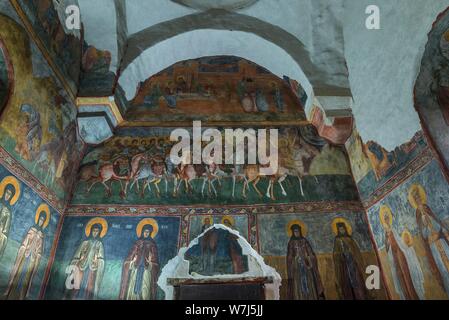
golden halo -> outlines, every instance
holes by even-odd
[[[384,228],[388,227],[389,229],[392,225],[393,221],[393,216],[390,207],[389,207],[386,205],[382,205],[380,208],[379,212],[379,216],[381,223]],[[385,213],[387,213],[389,222],[390,223],[386,224],[385,217],[384,218]]]
[[[201,218],[203,219],[201,220],[203,225],[205,224],[205,220],[208,219],[209,219],[211,224],[213,225],[214,224],[213,217],[211,215],[207,215]]]
[[[333,233],[337,236],[338,234],[337,224],[340,223],[341,223],[345,224],[348,235],[351,236],[352,234],[352,227],[350,223],[350,222],[343,218],[339,217],[340,218],[336,218],[333,220],[331,225]]]
[[[14,205],[18,200],[20,196],[21,191],[20,189],[20,185],[18,181],[15,177],[11,176],[8,176],[4,178],[0,184],[0,197],[3,197],[4,193],[5,190],[8,185],[12,185],[15,189],[15,192],[13,197],[10,201],[10,205]]]
[[[44,229],[48,226],[50,219],[50,210],[47,204],[43,203],[37,208],[35,216],[35,223],[38,224],[39,216],[41,212],[45,212],[46,214],[46,218],[44,223],[42,227]]]
[[[403,243],[410,247],[413,245],[413,238],[409,230],[407,229],[405,229],[402,234],[401,236]],[[409,240],[410,238],[410,242],[408,244],[405,238],[407,235]]]
[[[227,215],[223,217],[221,221],[221,224],[225,225],[225,220],[228,220],[230,222],[231,226],[235,226],[235,219],[231,216]]]
[[[420,196],[423,204],[426,204],[427,202],[427,198],[426,193],[424,189],[421,185],[417,184],[413,184],[409,190],[408,197],[408,199],[413,208],[416,209],[418,208],[418,203],[417,205],[416,201],[414,197],[414,195],[417,191]]]
[[[153,228],[151,235],[151,239],[152,237],[154,239],[158,232],[159,228],[157,221],[151,218],[146,218],[142,220],[141,220],[137,226],[136,229],[136,233],[138,238],[142,237],[141,236],[143,227],[147,225],[151,225]]]
[[[91,219],[86,226],[85,231],[86,236],[89,237],[91,233],[91,229],[93,225],[98,224],[99,224],[103,227],[102,228],[100,235],[100,238],[103,238],[106,234],[108,230],[108,225],[107,221],[104,218],[98,217]]]
[[[303,237],[306,237],[308,230],[308,229],[304,222],[299,220],[292,220],[287,224],[286,229],[288,236],[290,237],[292,236],[292,232],[291,227],[294,225],[299,225],[301,228],[302,233]]]

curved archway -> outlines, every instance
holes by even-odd
[[[13,74],[13,67],[9,57],[8,51],[5,45],[0,38],[0,117],[7,105],[12,94],[13,90],[14,79]]]
[[[300,82],[309,97],[313,87],[301,68],[291,56],[281,48],[266,40],[251,33],[235,31],[213,30],[196,30],[181,34],[159,43],[147,49],[126,68],[122,73],[119,80],[120,85],[125,91],[128,99],[133,98],[135,94],[136,84],[163,70],[177,62],[206,56],[229,55],[238,56],[251,61],[265,68],[279,77],[286,75]],[[189,50],[181,50],[188,45]]]
[[[435,150],[439,157],[447,178],[449,178],[449,71],[449,7],[445,11],[440,14],[434,23],[432,29],[428,35],[428,40],[421,63],[420,72],[416,81],[414,91],[415,96],[414,98],[415,108],[419,115],[423,129],[426,133],[434,150]]]
[[[256,18],[224,10],[209,10],[204,12],[192,14],[158,24],[145,29],[133,35],[129,38],[127,51],[123,59],[122,70],[124,70],[136,60],[142,53],[159,44],[171,39],[181,37],[185,32],[189,34],[198,30],[221,30],[224,32],[236,31],[249,33],[270,43],[275,47],[280,48],[287,54],[300,66],[312,85],[316,93],[326,92],[338,95],[350,95],[350,92],[347,68],[343,60],[331,74],[319,68],[313,63],[312,55],[298,38],[281,28]],[[205,39],[209,40],[213,37],[206,36]],[[232,52],[233,55],[240,55],[236,52]]]

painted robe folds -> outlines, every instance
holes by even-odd
[[[292,237],[288,244],[287,260],[288,282],[288,296],[290,300],[313,300],[324,299],[324,290],[318,268],[317,258],[310,244],[306,238],[302,237]]]
[[[367,295],[365,283],[363,275],[363,259],[361,255],[360,250],[356,242],[350,236],[338,236],[335,238],[333,255],[338,290],[342,299],[347,300],[363,300],[367,299]]]
[[[404,253],[401,249],[399,243],[402,240],[395,230],[389,229],[391,230],[386,231],[385,240],[386,238],[386,248],[391,265],[395,287],[397,292],[402,300],[420,300],[414,286],[413,280],[409,270],[408,262]]]
[[[20,300],[27,298],[29,296],[32,285],[33,279],[39,267],[39,264],[42,256],[44,245],[44,234],[40,228],[34,226],[30,228],[19,249],[15,263],[11,272],[10,278],[7,290],[5,294],[7,299]]]
[[[10,209],[7,205],[2,202],[0,202],[0,259],[1,259],[5,250],[9,235],[10,228],[11,224],[11,213]]]
[[[137,241],[131,249],[124,263],[123,267],[120,294],[120,299],[125,300],[155,300],[157,291],[157,282],[159,271],[159,263],[157,246],[154,240],[150,238],[151,239],[141,239]]]
[[[445,290],[449,295],[449,228],[441,221],[438,218],[427,205],[420,205],[416,211],[416,219],[424,245],[427,257],[432,273],[436,276],[440,283],[445,289]]]
[[[80,280],[80,288],[72,291],[70,295],[70,299],[82,299],[87,300],[96,299],[97,300],[104,271],[104,248],[102,243],[99,239],[90,238],[90,239],[83,241],[77,250],[70,264],[70,265],[74,267]]]

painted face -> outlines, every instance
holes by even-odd
[[[39,217],[38,224],[41,228],[44,224],[45,222],[45,217],[46,216],[42,215]]]
[[[294,236],[296,237],[300,237],[301,233],[300,235],[300,229],[295,228],[293,231]]]
[[[390,223],[390,221],[388,213],[384,213],[384,217],[385,225],[389,227],[391,226]]]
[[[340,235],[346,235],[346,230],[344,226],[340,225],[338,228],[338,231]]]
[[[150,230],[146,229],[143,234],[144,238],[149,238],[150,236]]]
[[[211,219],[207,218],[204,220],[204,224],[206,225],[210,225],[211,223],[210,224],[210,220]]]
[[[415,200],[418,206],[421,206],[423,204],[422,201],[421,197],[419,193],[420,192],[415,191],[413,194]]]
[[[7,202],[8,201],[11,199],[12,195],[12,191],[8,189],[5,191],[4,198]]]
[[[100,232],[100,229],[98,228],[93,228],[92,231],[92,236],[93,238],[97,238]]]

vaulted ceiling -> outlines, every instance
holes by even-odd
[[[117,75],[119,88],[123,89],[126,100],[132,99],[140,82],[179,61],[207,56],[222,55],[238,56],[257,63],[279,76],[285,75],[299,81],[310,96],[318,96],[345,97],[349,100],[323,100],[325,110],[352,108],[361,136],[365,141],[374,140],[390,150],[407,141],[420,129],[419,120],[413,106],[413,88],[429,30],[439,13],[447,7],[447,0],[437,0],[417,3],[411,7],[408,0],[376,0],[381,12],[381,30],[369,30],[365,28],[366,8],[373,1],[365,0],[257,0],[154,0],[150,1],[132,0],[78,0],[81,10],[85,41],[98,49],[111,52],[110,71]],[[309,98],[306,113],[314,101]],[[355,103],[349,102],[352,97]]]

